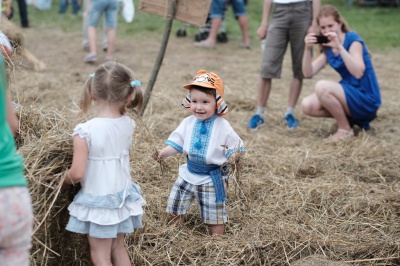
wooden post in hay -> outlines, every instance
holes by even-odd
[[[176,0],[172,0],[172,1],[169,7],[166,25],[165,27],[160,49],[154,66],[152,72],[144,97],[143,106],[139,116],[143,115],[150,98],[152,90],[158,75],[159,70],[161,66],[164,56],[168,42],[172,25],[174,16],[176,11]]]
[[[211,2],[211,0],[196,0],[192,1],[182,0],[141,0],[140,7],[141,10],[149,13],[165,16],[165,9],[168,8],[167,19],[166,25],[164,31],[160,49],[144,96],[143,105],[142,109],[139,115],[142,116],[144,113],[148,103],[160,68],[162,63],[168,42],[173,20],[176,19],[186,23],[201,27],[203,27],[207,18],[208,13]],[[164,6],[170,1],[169,6]]]

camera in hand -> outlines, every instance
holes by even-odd
[[[317,40],[316,43],[321,44],[328,43],[329,41],[328,37],[323,35],[318,35],[316,36],[315,36]]]

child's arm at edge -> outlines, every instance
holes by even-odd
[[[88,153],[88,147],[87,142],[85,138],[81,138],[79,135],[75,135],[73,141],[73,158],[71,168],[65,173],[65,177],[63,185],[64,188],[78,183],[82,180],[85,174],[87,165]]]
[[[170,146],[167,146],[161,150],[158,151],[158,154],[157,159],[163,159],[168,157],[179,153],[179,151],[174,148]]]

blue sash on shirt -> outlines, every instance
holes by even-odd
[[[214,186],[216,198],[216,203],[223,202],[227,201],[226,200],[226,194],[224,185],[223,180],[221,168],[219,165],[211,164],[211,165],[203,163],[200,163],[192,161],[187,157],[187,167],[190,173],[202,175],[210,175]]]

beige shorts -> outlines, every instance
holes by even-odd
[[[290,44],[293,76],[301,79],[303,78],[302,69],[302,58],[304,50],[304,39],[312,20],[312,1],[304,1],[302,2],[298,2],[286,4],[274,4],[274,9],[272,14],[272,18],[269,25],[264,49],[260,72],[261,78],[281,78],[282,61],[289,42]]]
[[[5,266],[29,266],[29,261],[31,244],[32,226],[33,221],[32,206],[29,191],[27,187],[12,187],[8,188],[0,188],[0,265]]]

